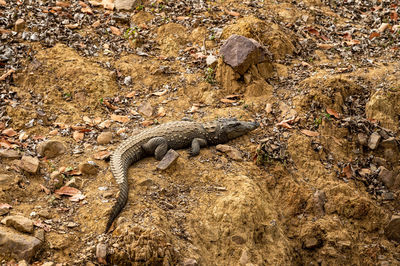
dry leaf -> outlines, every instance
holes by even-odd
[[[197,112],[199,108],[199,106],[195,105],[194,104],[188,112],[191,113]]]
[[[7,136],[12,137],[18,134],[17,133],[17,132],[12,129],[13,128],[9,128],[4,130],[3,129],[2,134]]]
[[[325,44],[321,43],[316,45],[318,46],[316,47],[326,50],[328,50],[336,46],[333,44]]]
[[[226,103],[236,103],[236,100],[234,100],[223,98],[225,99],[220,99],[221,102]]]
[[[54,192],[59,195],[73,196],[77,194],[81,194],[81,191],[75,188],[67,186],[64,186]]]
[[[141,123],[142,126],[147,127],[151,125],[153,125],[154,122],[151,120],[146,120],[142,122]]]
[[[79,1],[79,4],[80,6],[86,8],[84,7],[89,7],[85,2],[81,1]]]
[[[66,28],[71,29],[75,29],[79,27],[79,24],[77,23],[75,24],[69,24],[65,25]]]
[[[113,10],[115,5],[114,6],[113,0],[103,0],[102,3],[102,4],[104,8],[105,9],[109,10]]]
[[[106,120],[102,122],[97,126],[101,129],[109,128],[111,126],[112,122],[111,120]]]
[[[71,126],[64,124],[66,123],[57,122],[55,123],[54,124],[55,127],[59,127],[61,129],[66,129],[70,127]]]
[[[56,129],[55,129],[51,131],[47,134],[54,136],[58,134],[58,130]]]
[[[103,103],[105,105],[109,108],[113,110],[115,110],[119,108],[111,104],[108,100],[104,100]]]
[[[398,13],[395,11],[394,11],[390,13],[390,16],[391,20],[396,21],[398,20]]]
[[[320,36],[320,33],[315,29],[310,27],[305,29],[307,30],[307,31],[316,36]]]
[[[275,125],[277,125],[278,126],[289,129],[290,129],[294,128],[291,126],[286,122],[281,122]]]
[[[233,11],[226,11],[227,14],[232,16],[239,17],[240,15],[240,13]]]
[[[6,203],[0,203],[0,209],[8,209],[12,208],[12,206]]]
[[[369,37],[370,41],[371,40],[377,37],[380,37],[380,33],[378,32],[372,32]]]
[[[41,191],[43,191],[48,195],[50,195],[51,194],[50,190],[41,184],[40,185]]]
[[[73,139],[78,142],[83,140],[84,136],[84,133],[83,132],[75,131],[73,133]]]
[[[4,122],[0,122],[0,130],[4,129],[5,127],[5,126]]]
[[[119,128],[116,133],[119,135],[126,132],[128,130],[125,128]]]
[[[83,8],[82,7],[81,12],[89,14],[93,14],[93,12],[91,8],[89,7],[85,8]]]
[[[268,114],[272,112],[272,104],[268,103],[267,102],[265,109],[266,114]]]
[[[129,120],[130,120],[128,116],[124,116],[120,115],[111,114],[111,119],[118,122],[125,123],[129,122]]]
[[[12,148],[17,145],[13,145],[8,141],[2,138],[0,138],[0,147],[5,147],[3,148],[10,149]]]
[[[77,202],[86,198],[85,197],[83,194],[79,193],[77,194],[76,194],[69,198],[69,200],[73,202]]]
[[[164,91],[160,91],[152,93],[152,95],[161,96],[167,93],[169,91],[166,89],[162,90]]]
[[[352,176],[352,171],[351,166],[349,163],[347,166],[343,168],[343,172],[346,176],[347,178],[351,178]]]
[[[9,76],[16,71],[13,69],[11,69],[7,71],[7,72],[0,76],[0,81],[3,81]]]
[[[101,117],[97,117],[93,119],[93,123],[96,125],[100,123],[101,123]]]
[[[360,41],[358,40],[353,40],[349,41],[346,41],[345,43],[350,46],[356,45],[360,44]]]
[[[128,98],[132,98],[135,97],[136,91],[133,91],[129,93],[125,96]]]
[[[67,8],[70,7],[70,3],[61,1],[56,1],[56,6],[63,7]]]
[[[116,27],[112,26],[110,26],[110,29],[113,34],[119,36],[121,35],[121,31]]]
[[[83,121],[87,123],[88,124],[92,124],[92,119],[87,116],[83,116]]]
[[[93,6],[97,7],[102,5],[102,3],[94,0],[92,0],[88,2]]]
[[[330,115],[331,115],[338,119],[340,118],[340,116],[335,110],[328,108],[327,107],[326,112]]]
[[[179,16],[178,15],[177,20],[182,21],[190,18],[186,16]]]
[[[304,129],[300,131],[302,132],[302,133],[306,135],[312,137],[321,135],[319,133],[315,131],[312,131]]]
[[[7,2],[6,4],[5,0],[0,0],[0,6],[6,6]]]
[[[231,94],[233,95],[229,95],[224,98],[228,99],[239,99],[243,96],[239,94]]]
[[[151,117],[153,114],[153,108],[149,102],[143,102],[139,105],[138,109],[138,113],[139,112],[144,115],[148,117]]]
[[[48,225],[43,223],[39,220],[35,220],[34,222],[33,220],[33,225],[37,227],[42,228],[45,232],[49,232],[51,229],[51,225]]]

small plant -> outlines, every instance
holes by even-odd
[[[100,98],[99,102],[100,100],[100,104],[103,104],[104,100],[103,98]]]
[[[315,118],[314,123],[314,124],[318,129],[319,126],[322,122],[322,117],[320,116],[317,118]]]
[[[206,82],[210,83],[211,84],[215,84],[215,72],[213,68],[212,67],[208,67],[205,71],[205,78]]]
[[[136,7],[136,11],[137,9],[139,11],[144,9],[144,6],[143,5],[139,5]]]
[[[138,34],[137,30],[139,29],[136,26],[132,28],[128,28],[124,33],[124,38],[127,39],[132,39],[136,38]]]

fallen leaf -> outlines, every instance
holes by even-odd
[[[268,103],[267,102],[265,109],[266,114],[268,114],[272,112],[272,104]]]
[[[83,140],[84,136],[84,133],[83,132],[75,131],[73,133],[73,139],[78,142]]]
[[[89,7],[85,8],[83,8],[82,7],[81,12],[89,14],[93,14],[93,12],[91,8]]]
[[[121,135],[121,134],[126,132],[128,130],[125,128],[121,128],[119,129],[118,129],[116,133],[119,135]]]
[[[199,106],[195,105],[194,104],[188,112],[191,113],[197,112],[199,108]]]
[[[33,225],[37,227],[42,228],[44,231],[49,232],[51,229],[51,225],[44,224],[43,222],[39,220],[35,220],[34,222],[33,220]]]
[[[316,29],[310,27],[305,29],[307,30],[307,31],[312,34],[316,36],[320,36],[319,30],[318,32]]]
[[[75,24],[69,24],[65,25],[66,28],[71,29],[75,29],[79,27],[79,24],[77,23]]]
[[[97,7],[102,5],[102,3],[97,1],[91,0],[93,1],[89,1],[89,3],[93,6]]]
[[[21,132],[18,138],[20,140],[18,141],[22,141],[25,140],[29,138],[29,135],[25,132]]]
[[[11,69],[7,71],[7,72],[0,76],[0,81],[3,81],[9,76],[16,71],[13,69]]]
[[[352,171],[351,166],[349,163],[347,166],[343,168],[343,172],[346,176],[347,178],[351,178],[352,176]]]
[[[12,137],[18,134],[17,133],[17,132],[12,129],[14,128],[7,128],[9,129],[4,129],[2,132],[2,134],[7,136]]]
[[[221,102],[226,103],[236,103],[236,100],[234,100],[223,98],[225,99],[220,99]]]
[[[93,119],[93,123],[96,125],[102,122],[100,121],[102,120],[101,117],[97,117]]]
[[[111,119],[118,122],[125,123],[129,122],[129,120],[130,120],[128,116],[124,116],[120,115],[111,114]]]
[[[119,108],[111,104],[108,100],[104,100],[103,103],[105,105],[109,108],[113,110],[115,110]]]
[[[88,124],[92,124],[92,119],[87,116],[83,116],[83,121],[87,123]]]
[[[129,93],[125,96],[128,98],[132,98],[135,97],[136,91],[133,91]]]
[[[116,27],[112,26],[110,26],[110,29],[113,34],[119,36],[121,35],[121,31]]]
[[[59,195],[73,196],[77,194],[81,194],[81,191],[75,188],[67,186],[64,186],[54,192]]]
[[[398,13],[396,11],[392,11],[390,14],[390,16],[391,20],[396,21],[398,20]]]
[[[327,107],[326,112],[330,115],[331,115],[338,119],[340,118],[340,116],[335,110],[328,108]]]
[[[6,4],[5,0],[0,0],[0,6],[6,6],[7,2]]]
[[[112,122],[111,120],[106,120],[102,122],[97,126],[101,129],[109,128],[111,126]]]
[[[147,127],[154,124],[155,123],[151,120],[146,120],[142,122],[141,121],[141,125],[145,127]]]
[[[275,125],[277,125],[278,126],[289,129],[290,129],[294,128],[291,126],[286,122],[281,122]]]
[[[111,10],[113,10],[115,5],[114,5],[113,1],[115,0],[102,0],[102,1],[101,5],[102,4],[104,9]]]
[[[12,148],[17,145],[13,145],[8,141],[3,138],[0,138],[0,147],[5,147],[3,148],[10,149]]]
[[[343,34],[343,38],[346,40],[352,40],[352,35],[348,32],[347,32]]]
[[[229,95],[224,98],[228,99],[239,99],[243,96],[239,94],[231,94],[233,95]]]
[[[168,91],[169,90],[165,89],[164,90],[152,93],[152,95],[159,96],[161,96],[167,93]]]
[[[43,191],[48,195],[50,195],[51,194],[50,190],[41,184],[40,185],[41,191]]]
[[[226,11],[227,14],[232,16],[239,17],[240,15],[240,13],[233,11]]]
[[[70,3],[61,1],[56,1],[56,6],[65,7],[66,8],[70,7]]]
[[[0,122],[0,130],[4,129],[5,127],[5,126],[4,122]]]
[[[328,50],[336,46],[333,44],[326,44],[320,43],[316,45],[318,46],[316,47],[326,50]]]
[[[319,133],[315,131],[312,131],[304,129],[300,131],[302,132],[302,133],[308,136],[313,137],[321,135]]]
[[[89,7],[85,2],[81,1],[79,1],[79,5],[82,7]]]
[[[360,44],[360,41],[358,40],[354,40],[356,39],[349,41],[344,42],[348,45],[351,46]]]
[[[69,198],[69,200],[73,202],[77,202],[86,198],[85,197],[83,194],[79,193],[80,194],[76,194]]]
[[[97,160],[103,160],[110,157],[111,153],[108,151],[100,151],[93,155],[93,158]]]
[[[372,32],[369,37],[370,41],[371,40],[377,37],[380,37],[380,33],[378,32]]]
[[[179,16],[178,15],[177,20],[182,21],[190,18],[186,16]]]
[[[61,129],[66,129],[70,127],[70,126],[64,123],[58,122],[54,123],[55,128],[56,127],[59,127]]]
[[[151,117],[153,114],[153,108],[150,103],[146,101],[147,102],[143,102],[139,105],[138,110],[138,112],[148,117]]]

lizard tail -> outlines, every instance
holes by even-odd
[[[128,182],[124,182],[120,184],[120,192],[116,202],[111,211],[107,224],[105,231],[105,235],[108,232],[113,222],[117,217],[126,204],[128,199]]]

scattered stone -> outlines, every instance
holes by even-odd
[[[48,185],[50,189],[50,190],[55,191],[53,190],[58,189],[64,185],[64,179],[63,174],[59,171],[55,170],[57,171],[53,171],[50,175],[50,179]]]
[[[314,237],[306,237],[306,238],[303,243],[303,247],[307,249],[313,249],[317,247],[318,247],[319,243],[318,239],[317,239]]]
[[[37,212],[39,213],[37,213],[40,217],[48,219],[52,218],[51,217],[51,216],[50,212],[46,209],[43,209]]]
[[[40,240],[40,241],[44,242],[45,238],[45,233],[44,229],[40,228],[36,228],[38,229],[35,229],[33,236]]]
[[[246,250],[244,249],[243,248],[241,256],[239,260],[240,265],[246,265],[249,261],[248,254]]]
[[[385,200],[389,200],[387,201],[391,200],[394,200],[394,194],[391,192],[384,192],[382,195],[382,199]]]
[[[368,147],[373,150],[377,148],[381,139],[381,137],[377,132],[373,132],[375,133],[372,133],[369,139],[368,143]]]
[[[97,143],[101,145],[108,144],[111,142],[112,138],[112,132],[103,132],[99,134],[97,138]]]
[[[215,68],[218,62],[218,58],[217,57],[213,55],[209,55],[208,57],[207,55],[206,62],[207,66],[214,68]]]
[[[68,228],[73,228],[78,226],[78,224],[74,222],[68,222],[67,225]]]
[[[236,161],[242,161],[243,159],[241,154],[239,150],[228,145],[222,144],[220,144],[216,146],[216,148],[217,150],[226,154],[227,154],[227,156]]]
[[[238,235],[233,235],[235,236],[231,236],[233,237],[231,238],[233,242],[237,243],[235,244],[241,244],[239,245],[246,243],[246,241],[243,237]]]
[[[386,236],[389,240],[393,240],[399,242],[400,244],[400,216],[396,215],[394,215],[389,223],[386,227],[384,231]]]
[[[54,266],[55,265],[54,262],[46,262],[41,265],[43,266]]]
[[[358,133],[357,137],[358,139],[358,141],[361,145],[366,146],[368,145],[368,136],[366,134],[362,133]]]
[[[42,244],[42,242],[35,237],[24,234],[2,227],[0,227],[0,254],[10,254],[13,258],[18,259],[23,259],[29,262],[31,259],[39,249]]]
[[[400,152],[398,147],[398,143],[396,139],[392,137],[390,137],[387,139],[382,141],[380,145],[380,146],[383,150],[384,158],[392,163],[393,163],[397,162],[400,158]]]
[[[141,113],[147,117],[151,117],[153,115],[153,111],[154,111],[152,106],[151,106],[149,102],[143,102],[143,103],[139,105],[138,110],[139,113]]]
[[[18,32],[22,32],[25,27],[25,21],[22,19],[20,18],[16,20],[14,28],[14,31]]]
[[[0,216],[7,214],[9,211],[9,210],[12,206],[6,203],[0,203]]]
[[[22,260],[18,262],[18,266],[29,266],[29,264],[24,260]]]
[[[96,247],[96,256],[98,260],[99,263],[106,263],[107,250],[107,246],[106,244],[99,243]]]
[[[371,174],[372,173],[370,169],[366,168],[364,168],[359,171],[360,176],[365,177]]]
[[[379,180],[383,182],[384,183],[386,187],[390,189],[394,183],[394,177],[395,177],[392,171],[390,171],[383,166],[381,166],[377,169],[379,170],[379,174],[378,176]]]
[[[316,216],[320,216],[320,217],[325,215],[325,206],[324,208],[327,198],[326,200],[326,195],[324,191],[317,190],[314,194],[313,196],[314,206],[314,212]]]
[[[96,175],[98,173],[99,169],[99,168],[94,162],[90,161],[89,161],[85,163],[81,163],[79,166],[79,171],[85,174],[92,175]]]
[[[18,159],[22,157],[20,156],[22,156],[20,152],[16,150],[6,149],[0,149],[0,157],[7,158]]]
[[[33,221],[23,216],[18,215],[14,215],[12,216],[8,216],[1,221],[1,223],[5,224],[7,226],[12,227],[21,232],[32,233],[34,228],[33,227]]]
[[[117,11],[124,10],[130,11],[131,10],[142,4],[142,1],[140,0],[116,0],[115,3],[115,8]]]
[[[39,144],[37,148],[37,152],[41,157],[45,157],[48,159],[54,158],[65,153],[66,152],[66,148],[64,144],[62,142],[53,140],[49,140],[51,141],[46,141]]]
[[[195,259],[191,258],[185,258],[183,261],[183,266],[197,266],[198,264],[198,263]]]
[[[159,163],[158,162],[157,169],[162,170],[164,170],[168,168],[174,162],[175,162],[180,155],[175,150],[171,149],[170,149]]]
[[[79,189],[81,188],[80,184],[82,183],[80,178],[78,181],[78,178],[74,177],[73,177],[65,183],[65,186],[71,187]]]
[[[387,161],[383,158],[375,156],[372,161],[372,163],[378,166],[378,167],[381,166],[387,167]]]
[[[38,158],[30,156],[26,156],[24,155],[19,163],[19,167],[24,170],[30,173],[36,173],[39,167],[39,162]]]
[[[229,65],[237,72],[242,75],[248,70],[251,65],[260,63],[267,60],[267,51],[256,41],[239,35],[233,34],[227,40],[220,50],[220,53],[222,57],[224,62]]]

